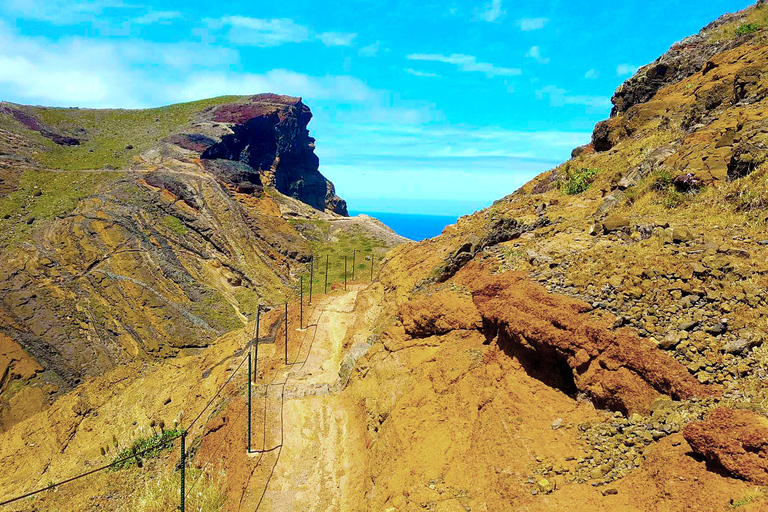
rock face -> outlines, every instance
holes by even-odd
[[[336,196],[334,186],[318,171],[319,160],[314,151],[314,139],[309,136],[307,126],[312,117],[310,110],[299,98],[269,94],[262,94],[252,97],[246,102],[220,106],[210,112],[212,122],[226,124],[230,132],[221,136],[220,141],[212,144],[202,152],[202,159],[223,159],[243,162],[263,175],[266,182],[272,184],[282,193],[300,200],[320,210],[327,209],[342,215],[348,215],[345,201]],[[200,148],[206,142],[199,137],[181,141],[188,147]]]
[[[730,409],[723,407],[715,410],[703,421],[690,423],[683,429],[683,435],[695,452],[725,469],[734,476],[762,485],[768,485],[768,420],[750,411]]]
[[[674,45],[654,62],[642,67],[616,90],[611,100],[614,105],[611,112],[611,118],[627,111],[633,106],[648,101],[661,88],[678,82],[704,69],[710,59],[715,55],[744,43],[748,38],[739,38],[718,40],[711,37],[713,32],[727,23],[732,22],[744,16],[746,12],[724,15],[708,25],[698,34],[688,37]]]

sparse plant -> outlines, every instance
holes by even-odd
[[[142,459],[147,459],[157,457],[164,451],[171,447],[171,441],[182,434],[181,430],[169,430],[146,437],[140,437],[133,442],[131,446],[119,452],[112,461],[117,463],[111,467],[112,470],[117,470],[125,468],[135,464],[142,468]]]
[[[561,190],[567,195],[573,195],[578,194],[587,190],[593,182],[599,171],[598,169],[590,168],[583,168],[572,171],[569,169],[566,170],[567,179],[561,184]]]

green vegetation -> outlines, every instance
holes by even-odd
[[[202,318],[213,328],[222,333],[242,327],[242,323],[240,322],[231,305],[218,290],[210,289],[209,288],[200,302],[191,305],[192,313]]]
[[[710,35],[710,39],[714,41],[720,41],[727,40],[744,35],[749,35],[758,33],[762,29],[768,27],[768,5],[764,4],[757,4],[741,19],[735,20],[721,27]]]
[[[754,491],[741,498],[737,500],[732,499],[729,506],[730,509],[734,509],[757,501],[765,498],[766,494],[766,489],[755,488]]]
[[[67,214],[75,208],[80,200],[92,196],[101,185],[120,178],[121,173],[97,172],[63,172],[32,170],[27,170],[20,179],[18,189],[0,200],[0,246],[22,240],[29,240],[29,234],[35,222]]]
[[[344,281],[344,257],[347,256],[347,281],[352,281],[353,270],[352,266],[354,254],[355,261],[354,270],[354,277],[356,281],[369,281],[371,273],[371,256],[373,255],[374,273],[387,250],[384,242],[368,236],[362,228],[356,225],[331,231],[330,223],[323,221],[294,221],[293,223],[304,232],[311,230],[309,243],[314,259],[314,270],[313,293],[323,293],[325,281],[326,255],[328,259],[328,288],[330,292],[332,284]],[[309,264],[307,270],[302,274],[305,294],[309,294]]]
[[[760,29],[760,25],[756,23],[744,23],[739,26],[735,31],[735,35],[742,35],[751,34],[756,32]]]
[[[96,169],[117,169],[126,167],[132,159],[162,139],[178,131],[193,120],[195,115],[206,108],[236,101],[240,98],[236,96],[224,96],[215,98],[151,109],[136,110],[110,109],[99,110],[70,108],[24,107],[29,113],[38,116],[42,122],[61,133],[76,137],[82,141],[79,146],[60,146],[47,139],[36,136],[46,150],[35,156],[42,165],[52,169],[73,170]]]
[[[174,231],[177,235],[182,236],[189,230],[180,219],[176,217],[170,215],[166,215],[162,220],[162,224]]]
[[[561,185],[561,190],[567,195],[573,195],[578,194],[587,190],[594,180],[597,175],[600,171],[597,169],[584,168],[573,171],[566,169],[567,178]]]
[[[163,430],[159,433],[155,433],[153,428],[153,435],[145,437],[140,437],[133,442],[131,446],[119,452],[113,460],[114,465],[110,469],[115,471],[129,467],[133,465],[142,465],[141,459],[149,459],[157,457],[164,451],[171,448],[173,440],[181,436],[182,430]]]

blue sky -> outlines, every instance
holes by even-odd
[[[650,2],[635,0],[621,2],[591,1],[514,2],[510,0],[449,1],[290,1],[286,2],[169,0],[147,3],[117,0],[0,0],[0,100],[59,106],[139,108],[227,94],[273,92],[301,96],[315,114],[309,128],[315,138],[322,172],[335,183],[338,193],[356,210],[443,214],[466,214],[511,192],[537,174],[567,159],[573,147],[588,142],[594,123],[608,116],[612,91],[638,67],[655,59],[676,41],[694,33],[721,14],[741,9],[752,2],[728,0]]]

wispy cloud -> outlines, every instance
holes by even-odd
[[[542,29],[550,20],[547,18],[523,18],[519,20],[520,29],[523,31],[530,31]]]
[[[426,72],[421,71],[409,68],[404,70],[406,71],[406,72],[414,76],[421,77],[427,77],[440,78],[440,75],[434,73]]]
[[[319,100],[333,99],[343,102],[356,102],[375,101],[381,96],[358,78],[344,75],[329,75],[318,77],[283,69],[279,69],[261,73],[241,73],[235,74],[216,72],[193,74],[187,77],[184,84],[179,89],[179,100],[192,100],[228,94],[238,94],[245,95],[260,92],[275,92]]]
[[[236,15],[213,19],[204,20],[212,31],[226,31],[230,43],[239,45],[265,47],[279,46],[285,44],[319,41],[329,47],[340,46],[351,46],[358,34],[354,33],[340,32],[322,32],[316,33],[311,29],[288,18],[270,19],[265,19]]]
[[[562,107],[568,105],[582,105],[590,109],[599,110],[610,108],[611,105],[609,97],[584,95],[572,95],[566,90],[553,85],[550,85],[536,91],[535,95],[538,100],[549,99],[550,106],[555,107]]]
[[[182,13],[178,11],[155,11],[151,10],[146,13],[133,19],[133,23],[144,25],[158,23],[162,24],[171,22],[173,20],[182,18]]]
[[[594,68],[589,70],[585,73],[585,79],[595,79],[599,78],[599,72],[597,71]]]
[[[354,40],[358,35],[355,33],[327,32],[323,32],[317,36],[325,45],[330,47],[335,46],[351,46]]]
[[[365,57],[373,57],[377,55],[380,49],[380,42],[376,41],[375,43],[365,46],[359,49],[358,52],[359,55]]]
[[[494,22],[499,19],[505,15],[505,11],[502,10],[502,0],[493,0],[488,4],[478,13],[478,17],[482,20],[489,22]]]
[[[622,76],[633,75],[640,67],[633,65],[624,63],[618,65],[616,70],[617,76]]]
[[[480,72],[485,74],[490,78],[497,76],[514,76],[522,74],[520,69],[497,66],[491,63],[478,62],[475,56],[459,54],[444,55],[440,54],[410,54],[406,58],[410,60],[427,61],[433,61],[455,65],[460,71],[467,72]]]
[[[546,58],[542,56],[540,48],[537,46],[532,46],[525,55],[525,57],[533,59],[540,64],[546,64],[551,60],[547,56]]]
[[[299,43],[309,40],[310,33],[307,27],[296,23],[292,20],[287,18],[277,19],[262,19],[237,15],[233,16],[226,16],[217,21],[223,26],[229,28],[230,43],[265,47],[270,46],[276,46],[288,43]]]

